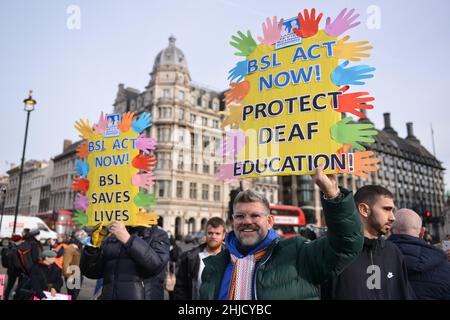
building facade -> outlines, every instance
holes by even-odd
[[[380,161],[378,165],[379,170],[373,173],[367,178],[344,174],[339,176],[339,184],[344,187],[354,192],[364,185],[377,184],[385,187],[393,193],[395,202],[397,208],[411,208],[424,218],[424,224],[435,238],[440,239],[445,233],[444,226],[446,221],[444,171],[441,162],[434,157],[426,148],[422,146],[418,138],[414,135],[412,123],[407,123],[407,137],[402,139],[392,127],[389,113],[384,113],[384,128],[379,130],[374,143],[366,145],[367,149],[375,152],[376,156]],[[308,223],[324,224],[318,189],[312,182],[310,176],[298,176],[294,177],[280,177],[280,198],[283,203],[297,205],[303,208],[306,214]],[[367,118],[361,119],[357,122],[366,123],[373,123]],[[425,216],[429,212],[430,217]]]
[[[41,198],[41,189],[45,181],[45,177],[50,174],[52,165],[47,161],[28,160],[24,164],[18,214],[21,215],[34,215],[39,212],[39,206]],[[14,214],[16,205],[20,170],[20,166],[16,166],[7,171],[9,178],[9,182],[6,195],[5,210],[5,214],[9,215]]]
[[[63,152],[52,159],[53,163],[53,173],[51,177],[50,200],[49,209],[54,211],[65,210],[73,210],[74,206],[74,200],[76,192],[72,190],[71,186],[72,184],[72,180],[75,176],[75,172],[76,148],[83,141],[80,141],[73,143],[69,140],[64,140],[63,148]]]
[[[120,84],[114,104],[114,112],[134,112],[138,115],[145,111],[153,115],[153,125],[146,131],[147,136],[154,137],[158,144],[156,148],[157,166],[155,170],[156,183],[148,192],[155,192],[158,199],[156,211],[160,216],[159,222],[162,227],[179,237],[191,232],[199,231],[210,217],[215,216],[226,218],[228,209],[229,191],[238,185],[224,183],[215,178],[218,167],[223,161],[219,150],[224,137],[224,130],[220,127],[223,117],[218,112],[224,108],[221,102],[224,93],[197,85],[192,83],[186,59],[183,53],[175,44],[175,39],[172,35],[169,39],[169,45],[156,56],[149,83],[143,92]],[[265,193],[272,202],[278,203],[278,186],[277,179],[272,177],[245,182],[247,187],[254,187]]]

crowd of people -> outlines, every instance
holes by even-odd
[[[213,217],[205,223],[205,242],[183,253],[173,237],[158,226],[146,227],[126,227],[122,222],[114,222],[108,226],[98,225],[89,236],[82,231],[69,238],[60,235],[46,251],[34,237],[33,231],[25,230],[21,236],[14,235],[9,247],[2,250],[2,263],[7,269],[7,282],[4,299],[47,299],[61,292],[65,281],[67,294],[77,300],[84,277],[98,280],[94,296],[106,300],[161,300],[167,297],[172,300],[263,300],[272,299],[375,300],[450,299],[450,250],[445,251],[432,245],[426,241],[422,220],[416,212],[405,208],[396,210],[393,194],[384,187],[373,185],[362,186],[355,194],[338,186],[336,176],[325,175],[319,167],[313,178],[321,191],[321,201],[327,227],[326,233],[315,233],[313,228],[305,228],[300,236],[283,238],[273,229],[274,221],[266,197],[251,189],[241,191],[234,200],[231,231],[221,217]],[[78,278],[74,272],[77,267],[80,271]],[[12,290],[16,281],[17,285],[13,295]]]

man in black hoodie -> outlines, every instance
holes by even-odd
[[[355,194],[354,198],[364,229],[364,243],[363,250],[353,263],[338,276],[320,287],[322,299],[329,300],[393,300],[414,299],[415,297],[408,281],[406,266],[400,250],[390,242],[385,241],[383,236],[389,232],[395,219],[394,212],[395,207],[392,194],[385,188],[375,185],[370,185],[360,188]]]
[[[441,299],[450,300],[450,264],[447,260],[446,253],[428,244],[421,238],[422,230],[422,220],[416,212],[408,209],[400,209],[395,214],[396,220],[392,229],[392,234],[388,240],[393,242],[400,250],[403,253],[408,272],[408,276],[412,286],[418,299]]]

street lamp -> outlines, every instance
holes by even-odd
[[[19,207],[20,200],[21,186],[22,179],[25,154],[27,138],[29,122],[30,114],[34,110],[36,103],[36,102],[32,97],[32,90],[29,91],[29,96],[28,98],[23,100],[24,105],[24,109],[27,113],[27,117],[25,133],[21,163],[19,179],[17,198],[16,202],[14,223],[12,235],[14,235],[16,230],[17,219]]]
[[[1,211],[0,224],[0,231],[1,233],[2,222],[4,213],[4,209],[6,200],[6,193],[7,189],[6,185],[3,185],[1,188],[1,192],[3,195],[2,207]]]

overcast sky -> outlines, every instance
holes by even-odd
[[[415,134],[426,148],[432,152],[431,123],[435,134],[436,156],[447,169],[450,165],[449,132],[450,98],[445,96],[450,88],[450,61],[449,57],[450,1],[441,0],[415,1],[309,1],[269,0],[247,1],[230,0],[150,1],[143,0],[49,1],[1,0],[0,5],[0,119],[3,123],[0,127],[0,174],[6,172],[12,163],[20,163],[26,117],[22,102],[31,88],[38,103],[31,116],[26,159],[49,159],[62,151],[64,139],[77,140],[77,133],[73,127],[73,122],[82,117],[95,121],[101,111],[111,112],[119,82],[142,91],[148,83],[155,57],[159,51],[168,45],[168,38],[172,33],[177,38],[176,45],[185,53],[192,80],[218,90],[227,89],[227,73],[239,59],[233,55],[235,49],[228,44],[232,34],[239,30],[251,30],[255,38],[261,35],[261,24],[267,16],[294,17],[300,9],[313,7],[324,12],[323,28],[326,16],[335,17],[344,7],[355,8],[361,15],[362,24],[349,32],[353,40],[369,40],[374,47],[372,57],[363,61],[377,68],[376,77],[360,88],[371,93],[376,99],[375,109],[368,114],[378,129],[383,127],[383,112],[390,112],[393,126],[402,137],[406,136],[406,122],[413,122]],[[374,6],[381,11],[379,28],[369,28],[366,23]],[[68,29],[67,24],[74,15],[72,8],[80,9],[80,29]],[[450,174],[446,171],[446,182],[450,181]]]

